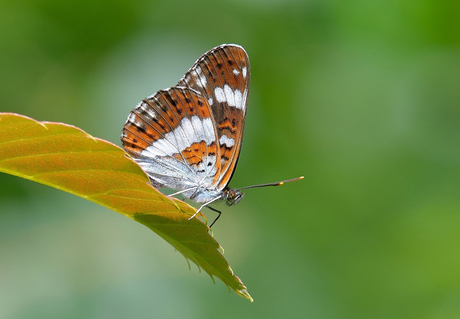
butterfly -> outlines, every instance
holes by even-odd
[[[194,217],[206,206],[219,214],[210,227],[220,218],[221,212],[207,205],[222,199],[230,206],[239,202],[244,196],[243,189],[266,186],[277,186],[289,181],[299,180],[304,177],[279,182],[234,189],[227,187],[235,171],[241,148],[246,117],[251,73],[248,55],[242,46],[231,44],[223,44],[208,51],[201,56],[175,86],[159,91],[143,100],[131,111],[123,128],[121,136],[123,147],[149,176],[152,186],[159,188],[168,188],[178,191],[170,196],[181,195],[202,205],[190,219]]]

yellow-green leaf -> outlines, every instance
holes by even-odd
[[[107,141],[93,137],[76,127],[62,123],[40,122],[21,115],[9,113],[0,113],[0,171],[40,183],[80,196],[116,211],[145,225],[164,239],[187,258],[206,271],[211,277],[215,276],[240,295],[252,301],[244,285],[238,277],[234,275],[226,260],[220,252],[221,246],[209,233],[209,228],[197,218],[187,220],[195,211],[193,207],[179,200],[168,197],[151,187],[147,176],[141,169],[121,148]]]

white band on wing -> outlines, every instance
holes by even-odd
[[[208,146],[215,141],[215,132],[211,118],[201,118],[195,115],[190,118],[183,118],[179,125],[173,130],[165,134],[165,138],[159,139],[154,142],[141,152],[142,155],[147,156],[169,156],[183,151],[195,143],[205,141]]]

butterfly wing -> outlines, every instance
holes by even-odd
[[[250,81],[250,68],[248,55],[242,47],[237,45],[221,45],[205,53],[191,68],[178,83],[176,87],[184,87],[198,92],[208,103],[212,110],[212,114],[216,124],[220,163],[220,170],[213,183],[218,190],[224,189],[228,184],[235,170],[240,152],[243,137]]]
[[[148,174],[154,186],[159,187],[166,187],[180,191],[191,188],[194,190],[183,194],[190,198],[199,186],[213,184],[215,176],[219,174],[220,160],[218,153],[216,126],[207,100],[194,90],[178,87],[173,87],[158,92],[139,103],[130,113],[122,131],[122,142],[125,149]],[[197,197],[195,201],[202,201]]]

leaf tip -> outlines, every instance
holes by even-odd
[[[239,295],[244,298],[249,300],[251,303],[255,301],[253,299],[250,295],[247,290],[247,288],[243,283],[239,277],[235,275],[233,275],[233,272],[229,266],[229,269],[234,277],[238,282],[239,283],[239,287],[233,287],[233,290]]]
[[[237,293],[238,294],[243,297],[247,299],[252,303],[254,302],[253,298],[250,295],[247,290],[248,289],[240,289],[236,291]]]

